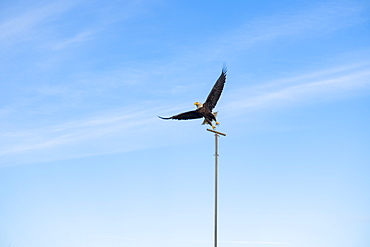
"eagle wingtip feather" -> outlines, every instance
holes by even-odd
[[[222,69],[222,73],[226,75],[227,73],[227,66],[225,62],[224,63]]]

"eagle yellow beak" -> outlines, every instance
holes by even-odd
[[[198,105],[199,103],[200,102],[195,102],[194,105]]]

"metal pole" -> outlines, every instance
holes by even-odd
[[[215,155],[214,153],[215,159],[215,181],[214,190],[215,188],[214,195],[214,200],[215,198],[214,205],[214,247],[217,247],[217,240],[218,242],[217,235],[218,230],[217,225],[217,216],[218,194],[218,151],[218,139],[219,135],[226,136],[226,134],[212,130],[208,129],[206,130],[215,133]]]
[[[218,199],[217,201],[218,191],[218,134],[215,134],[215,193],[215,200],[214,205],[215,203],[214,214],[214,247],[217,247],[217,205]]]

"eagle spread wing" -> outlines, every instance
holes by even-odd
[[[194,119],[200,118],[204,117],[195,110],[191,111],[190,111],[178,114],[179,115],[175,115],[171,117],[166,118],[160,117],[162,119],[166,119],[164,120],[171,119],[183,120]]]
[[[213,87],[206,100],[204,104],[211,112],[214,107],[215,107],[219,99],[223,89],[226,80],[226,76],[227,68],[224,66],[222,70],[222,72],[220,76]]]

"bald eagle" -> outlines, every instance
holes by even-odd
[[[213,130],[215,127],[211,121],[215,121],[215,125],[219,125],[216,119],[217,112],[213,113],[212,111],[216,105],[220,97],[223,90],[226,79],[227,68],[224,66],[222,70],[221,74],[216,82],[213,87],[206,100],[203,104],[195,101],[194,105],[198,108],[195,110],[186,112],[175,115],[171,117],[167,117],[167,118],[158,116],[159,118],[167,120],[169,119],[184,120],[204,118],[203,124],[210,124]]]

